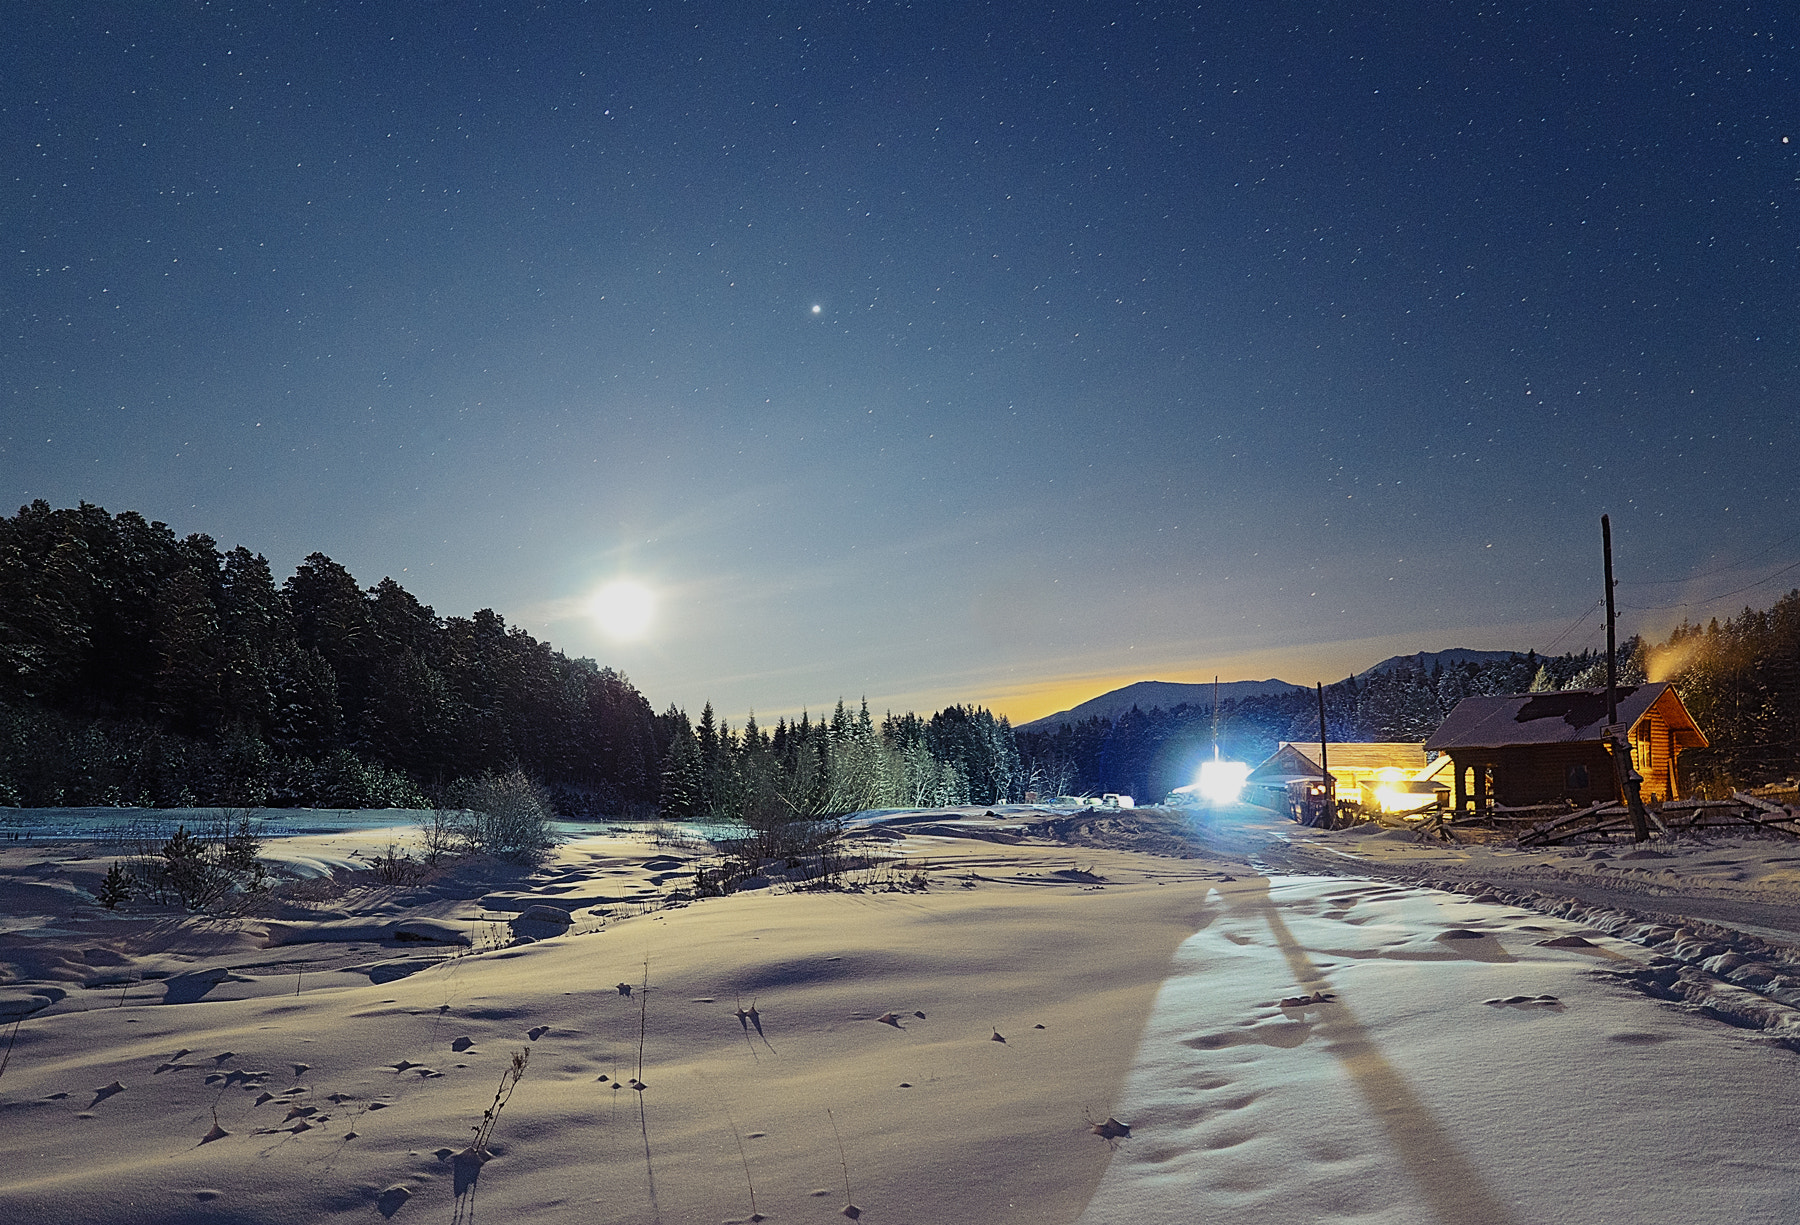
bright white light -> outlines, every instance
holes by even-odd
[[[613,639],[628,640],[642,637],[648,629],[654,612],[655,598],[646,586],[633,580],[621,579],[607,584],[597,592],[590,603],[589,611],[604,632]]]
[[[816,316],[822,313],[822,305],[814,303],[810,309],[812,314]]]
[[[1215,803],[1229,803],[1236,802],[1251,768],[1243,762],[1215,761],[1202,762],[1197,785],[1204,796]]]

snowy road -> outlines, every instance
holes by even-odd
[[[1800,1056],[1631,992],[1604,972],[1648,958],[1646,950],[1589,933],[1590,943],[1544,944],[1583,930],[1536,914],[1393,884],[1318,876],[1234,881],[1213,894],[1210,920],[1183,945],[1146,1029],[1118,1118],[1131,1125],[1082,1224],[1269,1221],[1505,1225],[1533,1223],[1789,1222],[1800,1219],[1800,1160],[1791,1138],[1800,1114]],[[1280,1001],[1317,992],[1325,1001],[1284,1007]]]

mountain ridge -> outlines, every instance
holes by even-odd
[[[1215,684],[1207,682],[1191,683],[1142,680],[1102,694],[1067,709],[1017,726],[1016,731],[1048,730],[1062,724],[1077,723],[1096,716],[1111,721],[1133,708],[1170,710],[1183,704],[1211,711]],[[1503,660],[1526,652],[1451,648],[1440,651],[1425,651],[1390,657],[1354,675],[1358,681],[1405,666],[1429,669],[1437,664],[1452,666],[1469,662],[1482,663]],[[1244,680],[1218,683],[1217,690],[1220,704],[1248,697],[1308,690],[1309,686],[1272,678],[1264,680]]]

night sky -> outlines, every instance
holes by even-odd
[[[444,616],[491,606],[541,639],[625,671],[653,703],[767,719],[866,695],[875,713],[975,701],[1023,721],[1134,679],[1338,679],[1394,653],[1458,646],[1569,651],[1602,645],[1600,514],[1612,515],[1623,633],[1760,606],[1799,583],[1800,129],[1796,13],[1790,4],[994,4],[81,4],[9,3],[0,44],[0,497],[131,510],[267,554],[280,579],[316,549],[371,585],[389,574]],[[611,640],[587,612],[595,589],[626,576],[652,589],[657,612],[641,640]]]

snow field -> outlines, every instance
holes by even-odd
[[[1644,950],[1597,936],[1587,947],[1545,947],[1539,942],[1583,930],[1557,920],[1426,890],[1332,878],[1282,877],[1219,886],[1206,924],[1183,944],[1155,1005],[1117,1116],[1133,1126],[1081,1220],[1083,1225],[1295,1221],[1368,1225],[1540,1223],[1778,1222],[1800,1219],[1800,1169],[1791,1140],[1800,1063],[1788,1053],[1629,991],[1594,972],[1648,958]],[[1324,1001],[1281,1005],[1319,991]]]

